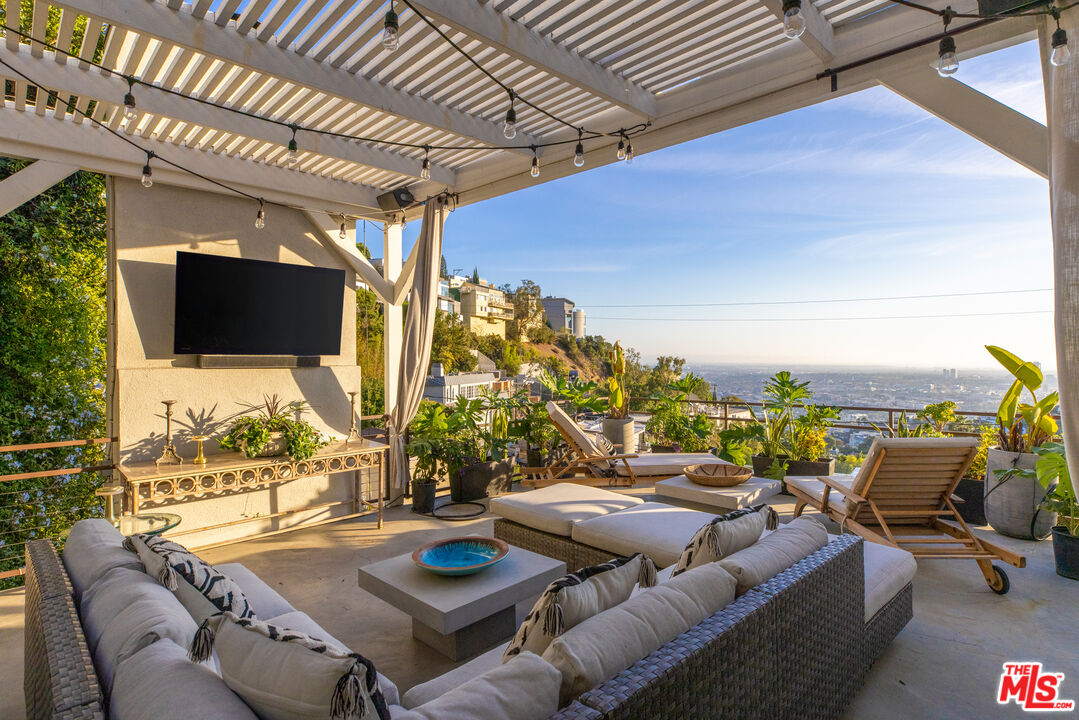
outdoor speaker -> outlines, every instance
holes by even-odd
[[[409,189],[402,187],[383,194],[376,198],[380,208],[386,212],[396,212],[405,210],[415,204],[415,199]]]

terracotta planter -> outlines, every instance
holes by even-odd
[[[451,472],[449,481],[452,502],[469,502],[492,496],[508,493],[512,487],[513,460],[505,460],[498,462],[482,462],[467,466],[459,472]]]
[[[637,444],[633,418],[604,418],[602,422],[603,433],[610,442],[615,445],[618,452],[627,454],[636,452]]]
[[[984,484],[984,509],[987,522],[996,532],[1014,538],[1030,540],[1043,540],[1049,537],[1052,528],[1056,523],[1057,515],[1040,507],[1047,492],[1037,480],[1032,478],[1014,477],[1001,481],[999,474],[1010,468],[1033,469],[1039,457],[1033,453],[1015,453],[993,448],[987,452],[986,467],[986,478]]]

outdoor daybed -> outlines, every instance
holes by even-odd
[[[866,669],[881,649],[864,630],[863,541],[850,535],[827,541],[821,528],[821,548],[752,588],[627,667],[571,698],[560,697],[564,676],[545,660],[527,651],[503,664],[499,647],[444,675],[411,689],[401,700],[389,679],[377,676],[392,720],[529,720],[583,718],[653,718],[667,716],[674,708],[682,718],[790,718],[838,716],[860,686]],[[27,547],[25,686],[28,718],[111,718],[121,720],[180,717],[239,720],[257,716],[216,672],[223,672],[226,652],[215,672],[223,629],[220,625],[212,663],[197,665],[186,657],[186,645],[196,654],[202,629],[173,595],[157,584],[157,600],[147,596],[125,603],[126,594],[151,581],[136,555],[122,548],[120,535],[104,521],[84,521],[74,527],[62,561],[49,541],[31,541]],[[276,613],[276,622],[298,622],[302,615],[241,565],[217,567],[232,574],[255,612]],[[893,637],[909,618],[909,584],[905,596],[877,614]],[[91,620],[83,615],[89,595],[100,606],[103,583],[113,599],[105,608],[115,614]],[[309,618],[300,627],[332,644],[333,640]],[[631,599],[591,618],[595,621],[632,603]],[[272,715],[259,712],[258,717],[314,717],[308,714]],[[339,717],[360,718],[354,706]],[[641,593],[647,601],[663,584]],[[676,579],[686,580],[701,568],[689,570]],[[370,706],[364,720],[376,716]],[[90,638],[98,644],[91,655]]]

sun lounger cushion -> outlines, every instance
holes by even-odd
[[[229,688],[248,704],[262,720],[324,720],[329,717],[361,717],[367,720],[389,720],[389,712],[378,683],[377,673],[369,660],[342,647],[336,642],[314,637],[300,631],[269,624],[253,618],[240,618],[229,611],[205,620],[190,647],[191,657],[196,660],[216,651],[222,677]]]
[[[774,530],[777,525],[777,517],[775,511],[768,505],[763,504],[753,507],[736,510],[714,518],[697,530],[690,541],[683,550],[672,573],[676,576],[692,568],[714,562],[733,554],[753,544],[759,539],[765,529]]]
[[[713,518],[713,514],[652,502],[646,502],[621,511],[576,522],[571,531],[571,538],[580,543],[609,551],[616,556],[627,556],[639,552],[646,552],[658,568],[675,564],[695,531]]]
[[[197,625],[175,596],[144,572],[120,566],[109,571],[82,595],[80,614],[93,660],[106,693],[110,692],[117,666],[151,643],[167,638],[184,648],[188,647],[197,629]]]
[[[913,555],[905,550],[866,541],[863,545],[864,555],[865,590],[865,617],[866,623],[908,584],[912,582],[917,569],[917,563]]]
[[[252,609],[259,618],[271,618],[296,610],[293,606],[265,582],[245,566],[239,563],[228,563],[215,566],[219,571],[227,576],[238,585],[248,600]]]
[[[62,561],[71,581],[77,606],[83,593],[107,572],[116,567],[124,567],[141,571],[143,567],[136,554],[122,547],[124,536],[107,520],[98,518],[81,520],[73,525],[64,546]]]
[[[244,702],[230,690],[217,673],[204,665],[193,663],[187,658],[187,650],[166,638],[144,648],[121,663],[117,669],[110,701],[109,719],[114,720],[158,720],[180,716],[200,720],[256,720],[256,716]]]
[[[716,563],[694,569],[587,620],[554,640],[543,656],[562,673],[560,702],[564,704],[606,679],[625,669],[730,603],[735,597],[735,579]]]
[[[159,536],[136,534],[125,539],[124,546],[135,550],[147,573],[173,592],[197,623],[220,612],[227,611],[243,618],[256,616],[250,603],[239,585],[228,576],[182,546]]]
[[[426,703],[501,665],[505,651],[511,645],[509,640],[456,667],[426,682],[414,686],[405,693],[399,703],[406,708],[413,708]]]
[[[392,715],[393,720],[507,720],[544,720],[557,712],[561,679],[559,671],[543,659],[531,653],[525,652],[515,658],[511,663],[501,664],[450,689],[436,698],[406,710],[395,710]]]
[[[826,545],[828,541],[827,531],[821,523],[811,517],[800,517],[759,539],[756,543],[719,561],[719,565],[729,571],[737,579],[737,595],[742,595],[750,589],[768,580]]]
[[[672,477],[683,473],[685,467],[696,464],[725,464],[719,458],[709,453],[643,453],[635,458],[630,458],[626,460],[636,476],[649,477]],[[625,477],[629,475],[629,471],[622,462],[617,462],[615,466],[617,475]]]
[[[509,520],[534,529],[562,536],[570,536],[573,525],[579,521],[608,514],[639,505],[644,501],[639,498],[602,489],[573,483],[559,483],[547,487],[526,492],[504,495],[490,500],[491,511]]]
[[[554,402],[550,401],[545,405],[550,419],[564,431],[581,452],[585,453],[590,456],[610,455],[600,450],[590,435],[582,430],[579,425]],[[592,464],[596,471],[601,474],[610,469],[612,462],[608,460],[601,460]]]
[[[324,629],[308,615],[300,611],[292,610],[267,620],[268,624],[301,632],[310,636],[335,644],[347,652],[347,646]],[[380,688],[386,703],[390,705],[400,703],[399,691],[395,684],[380,673],[377,673]]]
[[[656,574],[654,563],[646,556],[638,553],[629,557],[613,559],[607,562],[580,569],[550,583],[541,595],[517,631],[506,651],[503,662],[508,662],[523,651],[529,651],[541,656],[553,639],[587,619],[627,600],[637,584],[654,585]]]
[[[815,498],[819,501],[823,496],[824,491],[827,486],[822,482],[814,477],[808,476],[789,476],[783,479],[788,485],[802,491],[808,495]],[[832,488],[829,494],[829,507],[838,512],[845,512],[847,508],[847,502],[843,495]],[[837,475],[829,478],[851,489],[855,480],[855,475]]]

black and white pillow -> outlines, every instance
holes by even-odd
[[[774,530],[777,526],[778,519],[774,509],[765,504],[740,509],[715,518],[697,531],[683,551],[672,573],[672,578],[692,568],[720,560],[753,544],[758,540],[765,529]]]
[[[643,589],[656,585],[656,567],[648,556],[638,553],[630,557],[614,559],[605,563],[580,569],[550,583],[533,607],[518,630],[503,656],[503,663],[527,650],[541,656],[553,640],[567,630],[595,615],[619,604],[629,598],[638,582]]]
[[[205,562],[181,545],[157,536],[138,534],[125,538],[124,547],[136,552],[149,574],[174,593],[197,623],[217,613],[228,611],[242,618],[254,618],[255,614],[247,598],[237,583],[213,566]]]
[[[228,611],[204,620],[189,649],[189,659],[200,662],[216,653],[224,682],[251,707],[260,718],[272,720],[390,720],[390,713],[379,683],[378,673],[370,660],[335,643],[316,638],[303,632],[281,627],[252,618],[241,618]]]
[[[598,432],[594,437],[596,446],[602,453],[608,456],[612,456],[616,454],[616,449],[613,443],[604,435]]]

